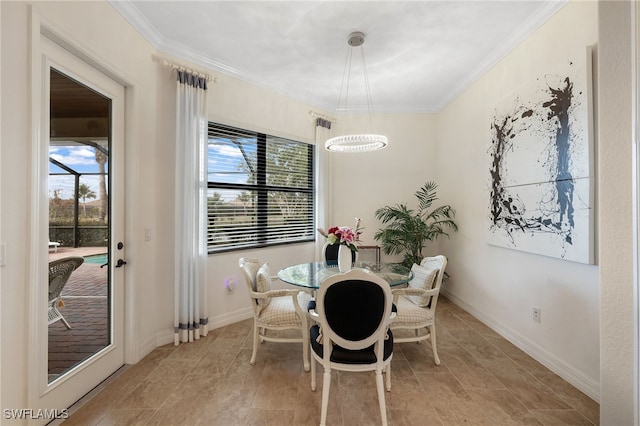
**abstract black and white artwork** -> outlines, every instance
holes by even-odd
[[[490,124],[491,144],[489,151],[489,184],[488,243],[495,245],[585,263],[593,263],[593,184],[591,114],[590,104],[591,78],[591,55],[589,49],[586,55],[581,52],[569,58],[549,73],[533,77],[515,90],[514,94],[495,108]]]

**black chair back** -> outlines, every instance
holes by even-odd
[[[385,295],[381,287],[368,281],[356,280],[350,280],[337,283],[330,287],[324,295],[324,311],[327,322],[336,334],[342,338],[352,341],[360,341],[372,335],[378,328],[384,319]]]

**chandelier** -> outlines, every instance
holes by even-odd
[[[388,139],[386,136],[369,133],[363,134],[350,134],[333,137],[329,139],[325,142],[325,147],[328,151],[343,152],[362,152],[373,151],[385,148],[388,144]],[[364,83],[368,113],[369,126],[372,130],[372,112],[370,91],[366,67],[363,44],[366,36],[361,32],[354,32],[349,35],[347,42],[349,46],[338,102],[338,108],[339,110],[346,78],[346,88],[344,100],[344,107],[346,111],[349,92],[349,86],[351,71],[351,66],[354,48],[360,47]]]

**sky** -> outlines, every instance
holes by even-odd
[[[208,147],[208,177],[209,181],[213,181],[229,183],[247,183],[248,179],[247,173],[239,171],[242,165],[246,164],[245,160],[238,146],[230,141],[220,138],[218,139],[210,139],[210,143]],[[221,195],[224,201],[229,202],[234,201],[241,191],[216,191]],[[251,156],[255,156],[256,144],[255,138],[243,144],[247,155]],[[214,140],[216,144],[213,144]]]
[[[95,159],[95,151],[92,147],[80,145],[72,146],[51,146],[49,152],[50,158],[54,159],[81,174],[86,173],[98,173],[98,164]],[[62,199],[69,199],[73,198],[74,190],[74,176],[69,173],[63,176],[49,175],[49,198],[53,198],[54,191],[58,191],[58,196]],[[96,199],[99,199],[99,187],[97,175],[80,175],[80,184],[85,184],[96,193]],[[66,173],[66,171],[50,162],[49,163],[49,173]],[[109,165],[108,163],[104,166],[108,173]]]
[[[85,184],[96,193],[96,199],[99,199],[98,175],[84,175],[84,173],[98,173],[98,165],[95,159],[95,151],[93,147],[81,145],[71,145],[69,146],[51,146],[49,150],[49,156],[70,168],[81,174],[80,184]],[[240,164],[246,163],[236,144],[208,145],[208,179],[231,183],[247,183],[247,173],[238,172]],[[58,191],[58,196],[63,199],[73,199],[74,187],[74,176],[49,161],[49,174],[65,173],[65,175],[49,175],[49,198],[53,198],[54,191]],[[255,151],[255,140],[253,144],[246,144],[247,154],[252,155],[251,151]],[[234,199],[238,194],[234,192],[225,195]],[[109,164],[107,163],[106,168],[108,173]]]

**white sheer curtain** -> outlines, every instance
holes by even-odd
[[[315,175],[317,204],[316,219],[316,228],[321,228],[328,229],[331,225],[331,186],[329,177],[330,167],[330,154],[325,148],[325,142],[330,136],[331,121],[318,117],[316,120],[316,140]],[[320,261],[324,260],[324,255],[322,249],[326,241],[323,236],[317,235],[315,251],[317,260]]]
[[[207,106],[206,97],[207,83],[206,79],[178,69],[177,74],[176,119],[175,218],[175,277],[174,281],[175,299],[174,343],[190,342],[208,334],[208,315],[206,291],[206,261],[207,257],[206,234],[207,203],[206,199],[207,181]]]

